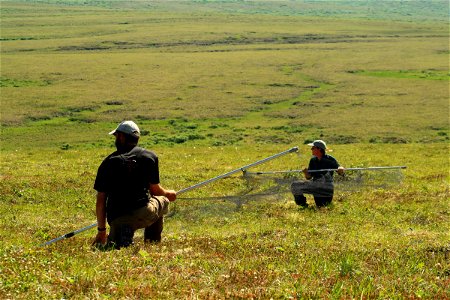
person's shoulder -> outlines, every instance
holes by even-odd
[[[330,160],[336,160],[336,158],[329,154],[325,154],[325,158],[329,159]]]
[[[104,158],[99,167],[99,169],[103,169],[108,167],[114,159],[116,156],[117,158],[118,152],[116,151],[112,153],[108,155],[108,156]]]
[[[325,157],[325,159],[329,161],[334,163],[338,163],[337,159],[331,155],[327,154],[323,157]]]
[[[111,159],[112,158],[116,157],[118,155],[118,151],[115,151],[113,152],[104,158],[103,162],[105,162]]]
[[[146,149],[142,147],[137,146],[132,150],[134,150],[139,153],[140,156],[144,157],[153,158],[157,158],[157,157],[156,153],[150,150]]]
[[[319,161],[318,157],[314,156],[313,155],[310,159],[310,163],[311,162]]]

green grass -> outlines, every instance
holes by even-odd
[[[397,78],[410,78],[417,79],[440,80],[450,80],[450,75],[447,71],[427,70],[422,71],[360,71],[356,72],[350,71],[350,73],[358,73],[370,76],[380,77]]]
[[[407,165],[405,181],[394,190],[362,190],[352,193],[338,192],[333,207],[322,210],[298,210],[288,194],[251,201],[238,206],[233,201],[213,200],[178,200],[172,208],[176,213],[166,220],[163,242],[159,245],[143,245],[142,232],[138,232],[135,246],[120,251],[102,252],[93,250],[89,247],[94,230],[45,247],[38,247],[41,243],[94,222],[94,194],[91,188],[97,166],[109,148],[85,150],[54,150],[38,152],[12,152],[4,156],[2,184],[2,292],[5,298],[39,297],[98,298],[149,297],[153,298],[218,297],[266,298],[271,297],[344,298],[362,295],[369,298],[404,297],[445,298],[448,274],[448,204],[444,199],[448,198],[448,167],[439,159],[448,152],[443,145],[405,145],[385,146],[355,144],[334,147],[334,154],[345,165]],[[276,146],[209,148],[177,147],[155,149],[161,156],[163,185],[179,189],[194,184],[283,150]],[[233,189],[241,190],[239,175],[230,179],[210,184],[179,197],[208,197],[212,195],[234,195]],[[259,171],[298,167],[308,162],[307,147],[301,147],[302,156],[288,155],[258,167]],[[430,151],[436,155],[423,159]],[[389,159],[385,153],[397,153]],[[28,163],[26,169],[19,167],[24,162]]]
[[[2,1],[0,185],[0,299],[210,299],[419,299],[449,299],[449,224],[448,3],[439,1],[128,1]],[[345,167],[405,165],[403,182],[390,188],[361,188],[353,191],[337,190],[332,207],[317,210],[309,197],[310,209],[298,209],[288,192],[258,198],[238,197],[252,187],[259,192],[238,174],[183,194],[170,208],[175,213],[166,219],[163,241],[157,245],[144,244],[139,230],[132,248],[101,252],[90,247],[95,229],[42,248],[40,244],[95,222],[95,192],[92,187],[99,164],[113,149],[113,138],[107,134],[123,119],[134,119],[143,131],[140,143],[160,156],[162,186],[179,190],[299,145],[300,154],[289,154],[258,167],[253,171],[299,169],[307,165],[311,151],[305,143],[321,137],[335,151],[331,152]]]

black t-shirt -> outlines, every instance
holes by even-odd
[[[320,160],[316,157],[315,156],[310,160],[308,170],[334,169],[337,169],[339,166],[339,164],[335,158],[330,155],[325,154]],[[331,171],[326,171],[322,172],[310,172],[311,176],[312,174],[313,180],[316,180],[323,177],[324,176],[331,179],[332,181],[333,172]]]
[[[109,155],[101,164],[98,170],[94,185],[94,189],[100,192],[105,192],[107,196],[107,203],[106,205],[108,222],[135,209],[143,206],[148,202],[149,196],[149,184],[160,184],[159,174],[158,159],[155,153],[137,146],[128,152],[124,153],[115,152]]]

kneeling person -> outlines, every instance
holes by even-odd
[[[334,192],[333,175],[333,171],[326,171],[312,172],[317,170],[332,169],[336,169],[341,176],[344,172],[344,168],[340,166],[336,159],[330,155],[326,154],[327,147],[325,142],[321,140],[317,140],[307,145],[311,147],[313,157],[310,160],[308,168],[303,169],[304,176],[309,181],[299,181],[292,183],[291,188],[296,204],[307,208],[306,198],[303,194],[313,194],[315,202],[318,207],[329,205],[332,201]]]
[[[132,121],[123,121],[110,134],[115,136],[115,143],[117,150],[104,159],[98,170],[94,186],[97,193],[96,211],[98,227],[98,231],[94,244],[107,244],[116,248],[127,247],[133,243],[134,232],[138,229],[145,228],[144,235],[144,241],[160,242],[163,228],[164,216],[168,211],[169,201],[176,201],[176,191],[164,189],[160,184],[158,158],[153,152],[137,146],[140,135],[139,127]],[[106,233],[106,220],[110,226],[109,237]]]

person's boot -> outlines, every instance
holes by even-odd
[[[151,225],[145,228],[144,233],[144,241],[147,242],[152,242],[157,243],[161,241],[161,236],[163,229],[164,218],[162,217],[161,216],[158,220]]]
[[[307,208],[305,207],[308,207],[308,205],[306,201],[306,197],[303,195],[294,195],[294,200],[297,205]]]

